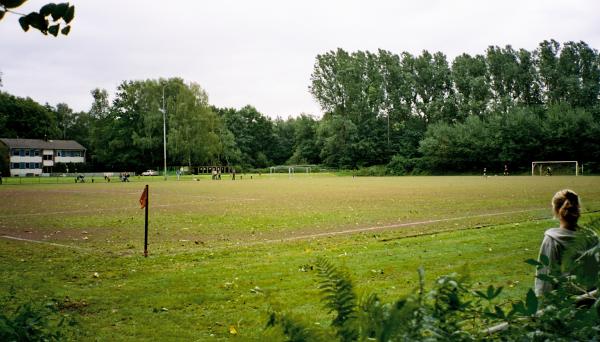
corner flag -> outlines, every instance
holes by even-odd
[[[142,194],[139,200],[142,209],[145,208],[145,213],[144,246],[144,256],[146,257],[148,256],[148,252],[147,248],[148,244],[148,215],[149,187],[150,186],[146,185]]]
[[[148,187],[146,186],[139,200],[141,207],[141,209],[145,208],[147,206],[148,194]]]

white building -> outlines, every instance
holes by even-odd
[[[11,176],[38,176],[44,173],[51,173],[53,166],[57,163],[84,163],[85,159],[86,149],[76,141],[72,140],[48,140],[26,139],[16,139],[0,138],[0,143],[6,146],[9,154],[9,167]]]

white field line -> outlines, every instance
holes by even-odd
[[[548,208],[539,208],[535,209],[531,209],[510,211],[493,213],[488,213],[475,215],[447,218],[429,220],[403,223],[377,226],[355,228],[337,231],[319,233],[295,236],[278,239],[258,241],[245,244],[241,246],[249,246],[261,244],[266,244],[299,240],[310,239],[321,237],[333,236],[340,235],[373,231],[388,229],[393,229],[412,226],[432,224],[433,223],[446,222],[473,218],[497,216],[546,210]]]
[[[90,249],[76,246],[61,244],[45,241],[36,240],[20,238],[6,235],[2,235],[1,237],[7,239],[34,243],[45,244],[54,246],[59,247],[70,248],[78,250],[87,252],[91,252],[92,250]]]
[[[62,211],[29,213],[17,214],[1,215],[0,218],[16,218],[20,217],[41,216],[56,215],[71,214],[92,213],[96,213],[114,211],[125,211],[137,209],[140,209],[139,205],[134,207],[106,208],[75,210]],[[178,207],[185,207],[189,206],[200,205],[205,202],[189,202],[185,203],[162,204],[156,205],[151,204],[149,208]],[[226,199],[220,199],[216,198],[213,200],[222,201],[256,201],[256,199],[248,198],[250,199],[243,199],[245,198],[237,199],[230,198]]]
[[[225,249],[234,247],[249,247],[264,244],[280,243],[299,240],[312,239],[322,237],[332,236],[388,229],[392,229],[412,226],[423,225],[441,222],[446,222],[472,218],[496,216],[545,210],[548,208],[539,208],[533,209],[510,211],[494,213],[488,213],[476,215],[437,219],[387,225],[375,226],[358,228],[335,231],[295,236],[284,238],[258,241],[245,243],[241,243],[225,246],[213,248],[214,249]],[[70,248],[92,253],[92,250],[76,246],[55,243],[44,241],[20,238],[6,235],[1,235],[2,238],[28,242],[44,244],[60,247]]]

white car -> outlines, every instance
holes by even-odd
[[[144,176],[157,176],[159,175],[158,171],[152,170],[148,170],[144,172],[143,171],[141,175]]]

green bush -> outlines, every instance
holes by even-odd
[[[322,298],[326,309],[334,315],[330,325],[325,327],[310,326],[291,318],[288,313],[274,311],[270,313],[267,327],[280,327],[289,341],[474,341],[487,340],[510,341],[596,341],[600,339],[600,300],[597,295],[587,298],[586,302],[575,300],[575,294],[600,285],[600,274],[597,267],[600,256],[600,223],[595,221],[579,235],[573,248],[566,253],[567,262],[562,263],[566,269],[540,278],[555,284],[554,290],[538,299],[531,287],[523,300],[500,301],[502,287],[496,288],[491,285],[482,291],[473,288],[467,278],[454,274],[438,278],[428,291],[425,286],[423,269],[419,269],[419,286],[413,294],[388,303],[382,302],[376,294],[369,294],[359,300],[348,272],[333,265],[324,259],[317,259],[313,268],[317,271]],[[540,268],[548,265],[548,259],[543,257],[540,261],[530,259],[525,262]]]
[[[76,324],[74,320],[68,316],[60,313],[56,303],[52,302],[45,305],[41,305],[32,303],[25,303],[10,311],[8,303],[3,302],[0,314],[0,341],[62,341],[74,338],[72,326]]]
[[[388,172],[385,166],[379,165],[375,165],[377,166],[364,167],[360,168],[354,172],[354,175],[359,176],[385,176],[389,173]]]

